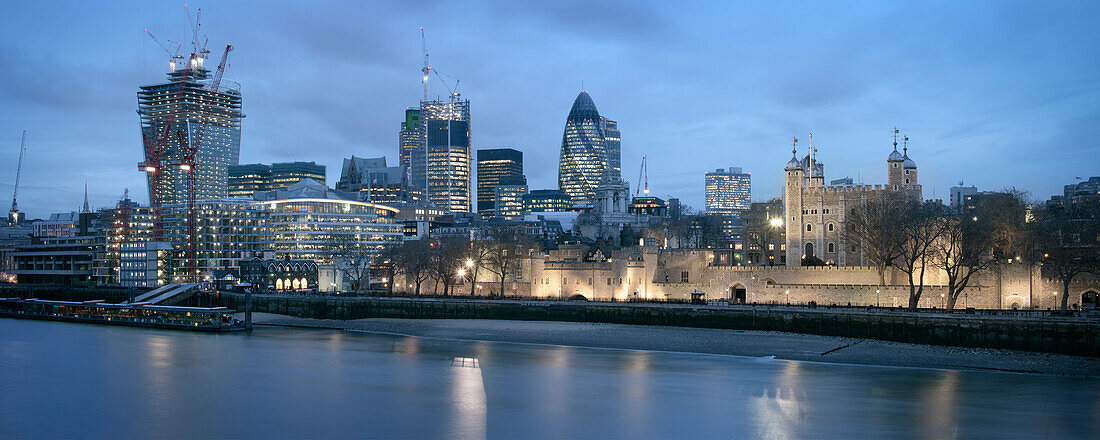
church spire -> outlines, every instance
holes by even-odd
[[[90,208],[88,198],[88,189],[87,182],[85,182],[84,187],[84,200],[82,213],[88,213],[90,212]]]

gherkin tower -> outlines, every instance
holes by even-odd
[[[594,199],[594,191],[606,169],[618,175],[619,135],[615,123],[600,116],[593,101],[587,92],[582,91],[575,100],[569,113],[563,135],[559,167],[559,188],[570,197],[574,205],[592,206]],[[608,130],[613,130],[613,139],[607,139]]]

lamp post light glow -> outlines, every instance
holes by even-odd
[[[776,217],[777,218],[772,218],[769,223],[772,227],[776,227],[777,228],[782,226],[783,222],[782,218]]]

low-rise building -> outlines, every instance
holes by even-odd
[[[121,243],[119,251],[120,266],[119,271],[119,284],[124,287],[151,288],[168,284],[172,273],[172,244],[164,241],[132,241]]]

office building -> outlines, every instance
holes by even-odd
[[[360,158],[353,156],[348,159],[344,159],[340,178],[336,185],[336,189],[342,191],[359,192],[358,200],[370,203],[376,203],[391,206],[400,203],[423,203],[423,189],[411,186],[407,182],[405,170],[402,166],[387,166],[386,157],[370,158]]]
[[[617,122],[601,117],[607,152],[607,165],[612,171],[614,175],[621,175],[621,134],[617,126]]]
[[[742,167],[732,167],[727,170],[720,169],[705,173],[705,203],[706,213],[728,216],[735,216],[741,211],[749,209],[750,205],[750,173],[742,173]]]
[[[508,220],[522,220],[525,213],[524,196],[528,193],[528,188],[526,184],[499,184],[494,187],[494,209],[490,211],[497,218]]]
[[[831,180],[830,183],[831,186],[852,186],[855,184],[853,178],[849,177],[843,177],[845,178]]]
[[[228,196],[228,166],[238,165],[242,118],[240,85],[223,79],[217,90],[210,90],[211,72],[203,67],[203,58],[194,57],[188,61],[172,67],[165,82],[141,86],[137,94],[139,114],[145,154],[147,179],[152,196],[152,172],[158,173],[161,183],[156,191],[162,204],[187,202],[188,190],[186,172],[176,165],[184,161],[182,140],[198,144],[195,151],[195,194],[197,199],[224,198]],[[159,168],[150,161],[149,153],[152,145],[164,145]]]
[[[470,121],[469,100],[463,101],[422,101],[420,114],[424,135],[426,198],[431,203],[452,212],[471,212],[472,158],[470,147]],[[415,166],[419,160],[415,155],[410,159]]]
[[[574,211],[571,199],[567,194],[559,190],[532,190],[524,196],[524,208],[526,212],[563,212]]]
[[[323,185],[326,184],[326,166],[312,162],[302,162],[292,162],[272,163],[271,168],[271,182],[270,189],[284,188],[307,179],[311,179]]]
[[[152,288],[169,283],[172,272],[171,267],[173,249],[171,243],[162,241],[134,241],[121,243],[120,250],[120,256],[119,285],[124,287],[147,288]]]
[[[207,199],[196,201],[197,223],[196,269],[201,280],[213,276],[214,270],[237,269],[239,260],[271,247],[272,227],[269,212],[251,200],[237,199]],[[173,271],[172,283],[189,282],[186,251],[187,225],[187,204],[165,205],[162,210],[163,240],[172,243],[174,250],[171,266]]]
[[[311,162],[292,162],[274,163],[270,165],[260,164],[251,164],[230,166],[228,171],[229,179],[229,197],[240,197],[251,198],[254,191],[269,191],[274,189],[283,188],[306,179],[311,179],[320,183],[324,184],[326,175],[326,166]]]
[[[963,186],[963,184],[960,180],[959,186],[950,187],[950,199],[949,204],[952,211],[960,213],[964,211],[970,198],[977,195],[978,193],[976,186]]]
[[[407,108],[405,111],[405,118],[401,125],[401,129],[399,133],[399,165],[404,170],[408,170],[413,166],[412,158],[414,153],[418,150],[422,150],[423,145],[422,140],[423,134],[419,108]],[[421,169],[416,171],[422,176],[426,170]]]
[[[256,205],[269,213],[272,227],[271,247],[275,250],[276,258],[314,260],[321,264],[330,264],[341,256],[362,251],[377,255],[390,246],[401,243],[403,239],[403,225],[396,221],[396,208],[358,201],[357,193],[333,190],[312,180],[304,180],[285,189],[257,194]]]
[[[595,189],[599,185],[606,170],[610,172],[613,179],[621,176],[621,165],[619,140],[621,136],[616,123],[601,117],[593,101],[587,92],[582,91],[575,100],[568,115],[563,135],[559,166],[559,189],[570,196],[571,202],[575,205],[592,206],[595,198]],[[610,151],[608,136],[609,130],[612,137]]]
[[[509,185],[527,184],[523,174],[523,156],[522,152],[509,148],[500,148],[498,149],[482,149],[477,151],[477,212],[485,217],[489,217],[493,215],[495,195],[495,187],[507,181]]]
[[[254,191],[266,191],[270,190],[271,180],[271,166],[262,164],[245,164],[243,165],[231,165],[228,169],[228,184],[229,192],[228,196],[232,198],[242,197],[251,198]]]

